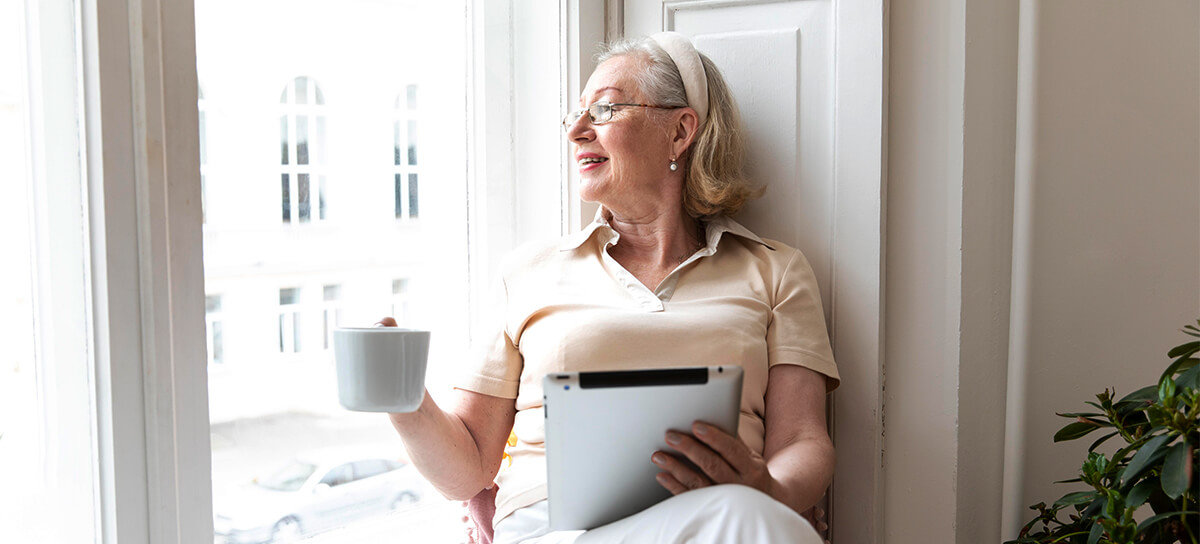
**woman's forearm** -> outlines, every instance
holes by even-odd
[[[800,439],[773,453],[767,461],[768,470],[776,483],[776,488],[769,494],[799,513],[805,512],[819,501],[831,483],[834,466],[834,448],[827,437],[817,437],[809,439]]]
[[[490,485],[499,467],[499,458],[493,463],[485,463],[481,452],[482,448],[468,427],[458,415],[441,409],[426,392],[422,403],[417,411],[410,413],[390,413],[389,417],[393,426],[399,433],[412,462],[423,476],[445,497],[455,500],[466,500]]]

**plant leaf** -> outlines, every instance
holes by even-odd
[[[1179,511],[1174,512],[1169,512],[1155,515],[1140,523],[1137,528],[1137,533],[1141,533],[1151,526],[1165,519],[1182,514],[1194,516],[1197,512]]]
[[[1092,443],[1087,450],[1089,453],[1093,451],[1104,442],[1120,433],[1115,431],[1113,432],[1101,437]]]
[[[1094,523],[1089,533],[1087,544],[1096,544],[1104,533],[1103,527],[1098,523]]]
[[[1157,399],[1157,385],[1140,388],[1117,401],[1117,404],[1132,402],[1151,401]]]
[[[1082,478],[1074,478],[1067,480],[1054,481],[1053,483],[1057,484],[1082,482]]]
[[[1097,494],[1095,491],[1082,491],[1080,492],[1074,492],[1066,494],[1054,503],[1054,506],[1063,507],[1087,503],[1092,501],[1096,498]]]
[[[1185,353],[1191,354],[1200,351],[1200,341],[1193,341],[1177,346],[1169,351],[1167,355],[1170,358],[1175,358],[1180,356]]]
[[[1187,473],[1190,463],[1189,446],[1186,441],[1182,441],[1170,448],[1165,457],[1161,475],[1161,483],[1163,491],[1172,499],[1176,499],[1186,490],[1189,478]]]
[[[1190,356],[1200,351],[1200,347],[1193,347],[1190,349],[1180,351],[1175,355],[1169,355],[1172,357],[1177,357],[1163,372],[1160,377],[1160,381],[1165,378],[1172,377],[1178,372],[1191,367],[1195,363],[1189,364],[1189,361],[1193,360]],[[1193,345],[1200,346],[1200,341],[1186,344],[1190,346]],[[1184,346],[1180,346],[1172,350],[1172,353],[1175,353]]]
[[[1200,389],[1200,365],[1196,365],[1182,373],[1176,380],[1177,389]]]
[[[1057,413],[1055,414],[1061,417],[1076,418],[1080,417],[1091,418],[1104,417],[1104,414],[1098,413],[1085,413],[1081,412],[1079,413]]]
[[[1106,507],[1107,503],[1107,497],[1101,496],[1084,510],[1080,514],[1081,519],[1087,519],[1095,515]]]
[[[1060,429],[1054,436],[1054,442],[1058,442],[1076,439],[1088,434],[1101,427],[1094,424],[1077,421],[1069,424]]]
[[[1145,503],[1148,498],[1153,492],[1156,487],[1156,482],[1152,479],[1148,478],[1140,482],[1129,491],[1126,497],[1126,508],[1136,508]]]
[[[1165,452],[1159,452],[1160,448],[1174,437],[1167,434],[1154,437],[1144,444],[1137,452],[1123,471],[1120,479],[1123,485],[1128,485],[1135,478],[1152,462],[1161,457]]]

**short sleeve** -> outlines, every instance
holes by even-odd
[[[513,342],[506,326],[508,295],[504,280],[502,278],[493,289],[490,317],[485,322],[487,327],[485,335],[472,351],[473,355],[459,374],[454,386],[456,388],[497,397],[513,399],[517,397],[523,364],[523,359],[518,349]]]
[[[800,251],[793,249],[794,253],[780,275],[776,286],[771,318],[767,331],[768,365],[793,364],[808,368],[826,376],[827,391],[832,391],[841,383],[830,345],[818,285],[810,265]]]

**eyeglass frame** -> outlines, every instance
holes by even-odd
[[[569,131],[572,126],[586,114],[589,120],[592,125],[602,125],[612,121],[613,114],[617,111],[613,108],[617,106],[628,107],[643,107],[659,109],[678,109],[683,106],[664,106],[635,103],[611,103],[603,101],[598,101],[585,108],[572,111],[566,114],[562,120],[562,127],[564,131]],[[608,119],[601,121],[597,120],[597,115],[594,115],[591,110],[599,106],[608,108]]]

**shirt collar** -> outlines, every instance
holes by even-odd
[[[741,224],[726,216],[718,216],[705,222],[707,248],[714,253],[723,233],[729,233],[762,245],[774,252],[774,247],[763,240]],[[567,251],[577,249],[592,237],[595,232],[601,228],[612,230],[606,217],[604,208],[600,206],[593,221],[582,229],[565,237],[559,245],[560,251]]]

